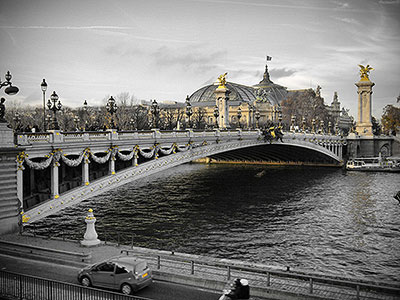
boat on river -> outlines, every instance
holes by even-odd
[[[350,160],[346,163],[346,170],[353,171],[360,171],[383,172],[400,172],[400,159],[392,158],[382,158],[380,155],[379,157],[365,158],[357,158]]]

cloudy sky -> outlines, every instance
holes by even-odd
[[[53,90],[57,92],[63,104],[73,107],[81,106],[85,99],[91,105],[101,105],[106,96],[127,92],[139,99],[173,100],[183,102],[186,96],[206,84],[214,82],[221,73],[228,72],[227,81],[253,86],[262,79],[267,55],[274,57],[268,64],[272,80],[291,89],[297,89],[321,86],[325,103],[331,103],[334,91],[338,92],[339,100],[355,117],[357,109],[357,95],[355,83],[359,80],[359,64],[370,64],[375,70],[371,71],[370,78],[375,84],[373,98],[373,113],[380,119],[384,105],[395,103],[400,91],[400,0],[350,0],[346,1],[322,0],[147,0],[78,1],[37,0],[0,0],[1,7],[0,14],[0,73],[2,82],[8,69],[13,76],[13,83],[21,89],[17,96],[7,96],[7,100],[32,105],[42,105],[41,80],[45,78],[49,86],[47,98]]]

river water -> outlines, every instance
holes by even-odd
[[[137,181],[84,202],[38,222],[36,226],[39,233],[57,235],[63,233],[75,234],[76,239],[82,239],[85,226],[84,217],[88,208],[93,208],[97,219],[96,228],[101,239],[118,234],[129,245],[133,234],[134,245],[153,248],[277,265],[347,277],[360,277],[366,279],[400,282],[400,204],[392,197],[400,188],[400,174],[348,172],[334,168],[269,167],[246,165],[218,165],[186,164]]]

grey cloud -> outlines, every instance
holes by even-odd
[[[296,73],[298,71],[296,70],[284,68],[280,68],[282,69],[274,68],[276,69],[271,69],[270,72],[271,77],[276,78],[288,77]]]
[[[165,46],[160,48],[151,54],[154,58],[157,65],[166,66],[178,66],[188,68],[198,68],[202,69],[216,67],[218,66],[218,62],[221,58],[225,56],[226,51],[220,51],[210,52],[206,51],[202,52],[198,51],[193,51],[191,48],[171,49]]]

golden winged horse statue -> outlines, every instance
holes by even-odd
[[[364,81],[369,81],[369,71],[374,70],[369,64],[365,67],[362,65],[357,65],[361,68],[360,71],[361,80]]]

